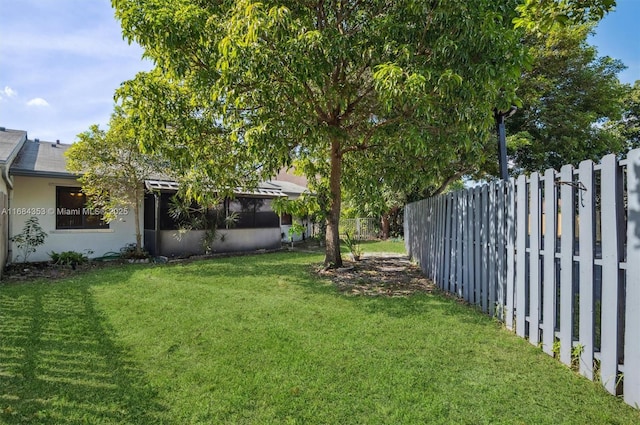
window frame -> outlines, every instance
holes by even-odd
[[[81,187],[71,186],[56,186],[56,192],[55,203],[56,207],[55,214],[55,226],[56,230],[101,230],[110,228],[109,223],[104,222],[102,214],[86,214],[88,208],[87,203],[87,196],[82,191]],[[61,205],[61,195],[70,194],[72,193],[80,194],[82,202],[80,208],[76,205]],[[72,224],[66,224],[62,221],[68,216],[75,217],[79,217],[81,223],[76,225]],[[89,221],[89,217],[94,217],[99,215],[99,219],[96,224]],[[73,214],[58,214],[64,209],[75,211]]]

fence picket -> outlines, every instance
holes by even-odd
[[[480,305],[483,312],[488,312],[488,279],[489,257],[488,243],[489,237],[489,213],[482,215],[481,243],[482,266],[481,275],[481,288],[480,293],[481,301]],[[489,185],[482,186],[481,194],[482,198],[482,207],[483,211],[489,211]]]
[[[543,251],[544,265],[543,288],[542,304],[543,308],[543,319],[542,323],[543,329],[543,350],[548,354],[553,355],[553,347],[555,339],[556,299],[555,262],[556,223],[557,215],[555,181],[555,174],[554,170],[550,169],[544,173],[544,242]]]
[[[473,211],[472,207],[473,203],[473,191],[465,191],[466,198],[465,211],[466,218],[465,221],[464,233],[465,243],[465,258],[464,271],[465,283],[463,290],[464,299],[468,302],[472,302],[472,298],[473,293],[471,292],[473,275],[473,219],[472,221]]]
[[[529,262],[530,266],[529,297],[529,340],[533,345],[538,345],[540,341],[539,337],[540,307],[540,288],[541,284],[540,267],[540,199],[539,174],[533,172],[530,178],[530,209],[529,213],[530,227],[530,249]]]
[[[627,210],[628,224],[627,222],[626,289],[625,341],[624,354],[624,401],[633,406],[639,407],[640,403],[640,338],[638,334],[638,325],[640,321],[640,209],[640,149],[629,152],[627,170],[627,197],[628,201]]]
[[[602,251],[602,285],[601,314],[600,373],[601,381],[606,389],[612,394],[616,394],[616,382],[618,374],[618,303],[619,271],[619,230],[617,225],[619,221],[619,176],[616,156],[612,154],[605,156],[602,160],[601,183],[601,219]]]
[[[526,290],[527,271],[526,260],[527,237],[528,233],[527,225],[528,209],[528,192],[526,176],[522,175],[517,178],[517,189],[516,220],[517,225],[516,232],[516,283],[515,287],[516,297],[516,334],[524,338],[526,335],[526,305],[528,302],[528,294]]]
[[[496,297],[497,272],[496,267],[497,263],[496,240],[496,186],[495,182],[491,182],[489,186],[488,211],[489,219],[488,256],[488,305],[489,313],[492,317],[495,313]]]
[[[593,309],[594,239],[594,193],[593,162],[589,160],[579,163],[579,181],[584,189],[580,189],[579,218],[579,251],[580,273],[579,298],[579,320],[580,368],[580,373],[589,379],[593,379],[593,354],[594,350]]]
[[[506,256],[505,245],[505,183],[501,181],[496,184],[496,242],[497,256],[496,303],[495,301],[497,317],[501,320],[505,320],[504,312],[505,308],[505,287],[506,267],[505,254]]]
[[[561,246],[560,307],[560,358],[561,362],[567,365],[571,365],[571,358],[573,338],[573,296],[574,262],[573,258],[574,244],[574,240],[575,192],[573,184],[573,167],[570,165],[566,165],[561,168],[561,223]]]
[[[463,273],[463,255],[464,257],[463,241],[464,211],[464,196],[463,192],[459,191],[455,193],[457,198],[456,207],[456,216],[457,220],[456,233],[456,248],[455,252],[456,266],[456,272],[453,280],[454,290],[458,297],[462,297]]]
[[[481,189],[477,187],[473,190],[474,194],[474,262],[475,266],[474,271],[473,285],[474,299],[474,304],[478,305],[481,303],[480,294],[481,277],[482,271],[482,260],[483,262],[481,247],[481,221],[483,213],[481,198]]]
[[[505,217],[506,223],[506,287],[505,322],[506,328],[513,331],[514,311],[514,305],[515,299],[514,295],[515,287],[515,201],[515,181],[509,180],[506,187],[507,203],[507,212]]]

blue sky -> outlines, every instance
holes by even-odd
[[[27,131],[30,138],[71,143],[92,124],[106,125],[113,110],[113,94],[121,82],[134,77],[137,72],[151,69],[152,63],[141,59],[142,51],[138,45],[130,45],[122,39],[120,28],[114,17],[109,0],[0,0],[0,126]],[[629,68],[619,75],[622,82],[631,83],[640,78],[640,0],[618,0],[617,10],[609,15],[599,24],[596,36],[589,40],[598,47],[600,55],[607,55],[623,61]]]

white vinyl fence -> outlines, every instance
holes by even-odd
[[[640,149],[630,152],[623,161],[610,154],[597,165],[590,161],[583,161],[576,170],[570,165],[562,167],[559,173],[553,170],[442,195],[410,204],[405,209],[405,241],[409,255],[419,263],[424,273],[442,289],[454,293],[504,321],[507,327],[568,365],[577,363],[581,374],[590,379],[598,379],[611,394],[623,394],[625,402],[637,408],[640,404]]]
[[[353,239],[360,240],[366,240],[378,238],[378,220],[374,218],[355,218],[351,219],[340,219],[339,232],[341,238],[345,238],[347,231]]]

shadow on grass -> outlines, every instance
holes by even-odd
[[[68,282],[52,284],[29,284],[28,290],[20,286],[0,288],[0,423],[47,423],[64,424],[87,423],[162,423],[161,413],[166,409],[157,401],[156,394],[146,380],[143,372],[128,360],[127,352],[114,343],[108,323],[96,308],[87,284]]]

